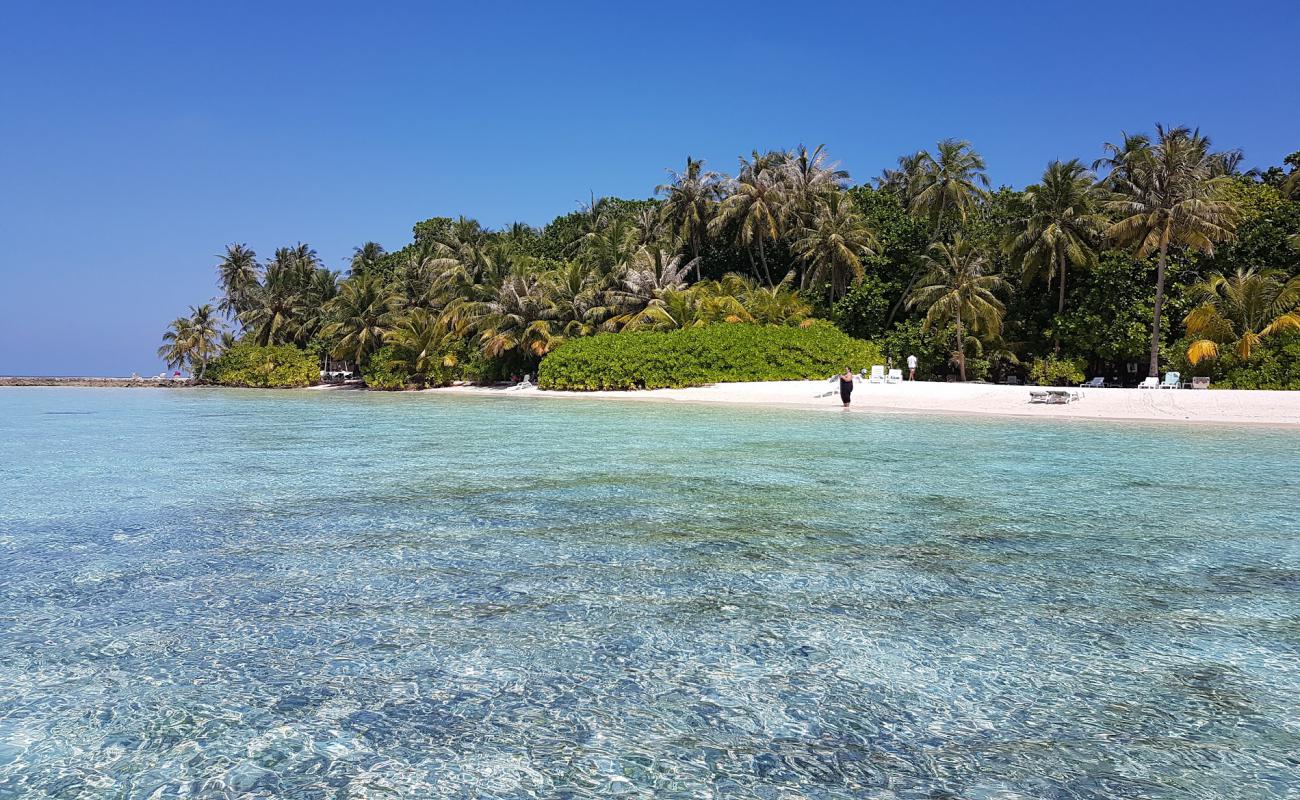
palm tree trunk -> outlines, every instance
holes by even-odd
[[[906,300],[917,279],[921,276],[922,270],[914,264],[912,272],[902,294],[891,309],[884,326],[886,330],[892,325],[898,312]],[[946,196],[944,201],[940,206],[932,236],[932,241],[938,241],[942,239],[942,225],[946,209]]]
[[[700,233],[697,226],[692,226],[690,237],[691,241],[692,257],[695,262],[696,282],[698,283],[701,278],[701,272],[700,253],[701,249],[700,238]]]
[[[1066,277],[1066,264],[1063,253],[1058,253],[1059,276],[1058,299],[1058,317],[1063,314],[1065,303]],[[1059,356],[1060,351],[1059,320],[1053,325],[1054,353]]]
[[[897,313],[901,308],[914,285],[916,281],[921,275],[922,271],[918,266],[914,264],[909,280],[898,300],[894,303],[886,320],[884,327],[887,331],[894,322]]]
[[[764,240],[761,235],[758,239],[758,247],[759,255],[762,266],[765,279],[769,288],[774,285],[771,276],[765,254]]]
[[[957,342],[957,350],[960,381],[965,383],[966,379],[965,362],[964,341],[961,318],[959,313],[956,320]]]
[[[1158,377],[1159,371],[1159,353],[1161,318],[1164,295],[1164,286],[1167,257],[1167,242],[1162,242],[1159,252],[1157,275],[1157,282],[1154,306],[1150,356],[1148,377]]]

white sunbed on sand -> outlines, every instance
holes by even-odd
[[[1157,377],[1147,377],[1138,385],[1137,389],[1155,389],[1159,388],[1159,383]]]
[[[1081,400],[1083,396],[1081,392],[1073,391],[1066,389],[1042,389],[1030,391],[1030,403],[1059,404],[1068,404],[1072,402]]]
[[[886,381],[888,383],[901,383],[903,379],[903,374],[901,369],[890,369]]]
[[[871,368],[869,383],[875,384],[880,383],[884,383],[886,379],[885,374],[885,369],[884,365],[873,365]]]
[[[1167,372],[1163,382],[1158,386],[1162,389],[1176,389],[1181,388],[1181,374],[1178,372]]]

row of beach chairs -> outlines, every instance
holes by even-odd
[[[890,369],[887,373],[884,365],[873,365],[868,378],[868,382],[873,384],[900,383],[903,381],[903,373],[901,369]]]
[[[1196,376],[1188,383],[1182,383],[1180,372],[1167,372],[1162,382],[1155,377],[1147,377],[1136,387],[1142,389],[1177,389],[1181,388],[1202,389],[1208,389],[1210,384],[1210,377]],[[1079,386],[1082,388],[1106,388],[1104,377],[1097,376]]]

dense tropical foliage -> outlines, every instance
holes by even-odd
[[[902,157],[872,181],[857,183],[821,147],[751,152],[731,176],[689,156],[648,199],[598,198],[538,229],[519,222],[494,231],[467,217],[435,217],[415,224],[411,243],[391,253],[373,241],[359,245],[340,271],[331,270],[305,243],[279,248],[265,261],[244,244],[231,244],[217,266],[220,296],[170,324],[159,353],[169,364],[218,381],[212,367],[230,347],[294,348],[319,368],[358,370],[374,385],[394,388],[533,374],[550,354],[589,337],[734,326],[798,328],[814,318],[826,319],[852,337],[876,341],[887,360],[917,354],[922,378],[991,380],[1014,376],[1063,381],[1080,372],[1130,383],[1166,368],[1213,377],[1217,385],[1286,384],[1300,372],[1296,279],[1300,272],[1300,151],[1279,165],[1243,171],[1240,152],[1216,150],[1206,136],[1190,128],[1157,126],[1152,134],[1123,134],[1094,160],[1066,158],[1048,163],[1040,181],[1021,190],[991,186],[984,159],[970,142],[953,139]],[[633,354],[603,337],[598,349]]]

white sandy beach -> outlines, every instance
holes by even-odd
[[[1082,399],[1067,405],[1030,404],[1030,387],[917,381],[898,384],[855,384],[851,412],[966,414],[1054,418],[1300,426],[1300,392],[1220,390],[1077,389]],[[565,392],[523,388],[461,386],[426,390],[430,392],[522,397],[591,398],[774,406],[841,411],[836,383],[821,381],[785,381],[779,382],[725,383],[693,388],[632,391]]]

